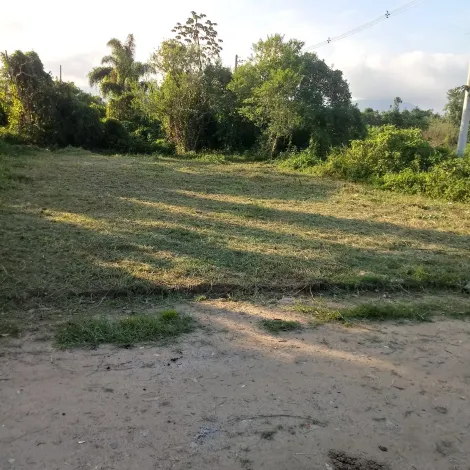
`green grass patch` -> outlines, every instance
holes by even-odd
[[[385,321],[392,320],[428,321],[430,321],[437,311],[430,306],[421,304],[416,305],[412,304],[400,303],[398,304],[363,304],[346,309],[342,312],[342,319],[359,320]]]
[[[294,311],[310,316],[314,319],[316,323],[326,323],[334,321],[338,321],[343,320],[343,316],[339,310],[332,309],[325,307],[308,305],[298,303],[293,308]]]
[[[0,321],[0,338],[3,337],[18,337],[21,331],[20,327],[14,322],[15,321],[2,319]]]
[[[269,332],[273,334],[279,334],[280,332],[295,331],[301,331],[302,327],[301,323],[297,321],[290,321],[274,319],[264,319],[260,321],[260,326]]]
[[[105,317],[97,318],[82,318],[78,320],[68,322],[58,328],[55,337],[57,345],[62,348],[81,347],[95,347],[101,344],[114,344],[128,347],[138,343],[153,342],[174,339],[183,334],[192,332],[196,326],[196,322],[192,317],[180,314],[173,310],[168,310],[156,316],[138,315],[115,319]]]
[[[310,316],[315,323],[322,323],[337,322],[349,323],[353,321],[367,320],[372,321],[401,321],[405,320],[417,322],[423,322],[430,321],[435,317],[439,315],[462,319],[470,317],[470,308],[456,303],[449,305],[419,302],[415,303],[410,302],[382,303],[365,303],[346,308],[334,309],[321,306],[298,304],[293,307],[294,311]]]

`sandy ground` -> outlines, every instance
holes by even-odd
[[[126,470],[167,469],[313,469],[470,470],[470,322],[446,321],[417,325],[382,324],[351,328],[329,325],[300,333],[272,336],[259,329],[257,322],[261,317],[278,318],[287,314],[277,310],[237,303],[215,301],[201,304],[179,306],[180,310],[194,314],[206,327],[168,347],[143,347],[127,350],[104,347],[91,351],[56,351],[50,344],[23,340],[3,346],[0,361],[0,469],[119,469]]]

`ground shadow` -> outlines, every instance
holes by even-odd
[[[156,291],[167,288],[197,289],[218,288],[228,291],[232,289],[306,289],[336,286],[344,287],[413,286],[457,287],[470,268],[470,236],[427,229],[417,229],[384,222],[342,217],[264,205],[261,201],[285,198],[292,187],[277,189],[283,175],[269,175],[265,187],[240,174],[205,174],[200,164],[179,168],[144,160],[111,160],[98,156],[96,160],[79,160],[69,173],[39,174],[32,185],[26,186],[22,204],[5,205],[1,230],[3,269],[0,280],[4,297],[23,298],[38,292],[55,297],[90,292]],[[313,193],[326,200],[334,193],[334,184],[326,193],[322,185],[330,184],[309,177],[308,181]],[[235,200],[222,199],[220,194],[236,194]],[[240,199],[243,194],[251,194],[253,203],[246,199]],[[310,196],[303,185],[302,197]],[[159,186],[154,180],[157,171]],[[77,174],[82,175],[77,186]],[[216,179],[218,186],[210,188]]]

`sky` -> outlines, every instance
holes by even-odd
[[[223,63],[232,67],[236,53],[243,59],[249,56],[252,43],[271,34],[280,33],[303,41],[307,47],[341,34],[406,4],[410,0],[234,0],[229,2],[222,0],[134,0],[121,3],[107,0],[82,0],[78,2],[66,2],[62,0],[22,0],[19,8],[17,2],[7,2],[2,6],[0,20],[0,50],[34,50],[39,54],[47,70],[57,77],[62,64],[64,80],[72,81],[86,90],[88,70],[100,63],[101,57],[107,53],[106,42],[113,37],[123,40],[132,32],[136,39],[138,60],[146,61],[162,40],[173,37],[171,31],[176,22],[184,22],[191,10],[206,14],[209,19],[218,23],[219,37],[224,40]],[[418,5],[402,13],[341,41],[334,42],[315,51],[327,64],[343,71],[348,82],[354,99],[391,99],[395,96],[426,109],[443,110],[448,89],[465,83],[470,59],[470,2],[466,0],[422,0]]]

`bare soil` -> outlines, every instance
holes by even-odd
[[[257,322],[263,318],[300,319],[276,307],[262,307],[244,303],[214,301],[180,305],[178,310],[194,314],[205,327],[170,346],[141,346],[129,350],[105,347],[94,350],[57,351],[50,343],[33,341],[31,337],[3,343],[0,361],[0,469],[112,469],[127,470],[168,469],[280,469],[365,470],[380,469],[403,470],[468,470],[470,463],[470,322],[444,320],[423,324],[368,324],[348,328],[336,324],[274,336],[260,329]]]

